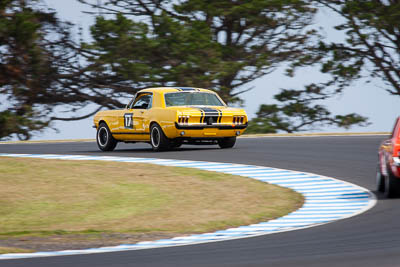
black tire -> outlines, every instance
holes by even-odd
[[[168,138],[166,137],[161,128],[158,124],[154,123],[153,123],[150,128],[150,143],[152,147],[153,151],[162,151],[168,149],[170,146],[170,142]]]
[[[173,148],[177,148],[181,147],[183,143],[182,140],[176,139],[174,140],[172,140],[170,144],[170,147]]]
[[[235,145],[236,139],[236,137],[226,137],[228,138],[219,139],[218,141],[218,145],[223,149],[227,148],[231,148]]]
[[[387,167],[387,171],[388,173],[386,177],[385,175],[385,180],[384,185],[385,183],[385,189],[384,194],[386,198],[394,198],[398,197],[399,193],[399,183],[398,178],[397,180],[391,172],[391,171],[389,167]]]
[[[113,138],[113,137],[107,125],[108,124],[102,123],[101,122],[97,130],[96,138],[97,144],[100,150],[105,151],[113,151],[115,148],[117,144],[117,140]]]
[[[380,164],[379,161],[376,170],[376,190],[379,192],[384,192],[385,190],[385,178],[382,174],[381,171]]]

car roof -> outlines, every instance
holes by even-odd
[[[199,88],[189,87],[158,87],[156,88],[149,88],[140,90],[139,92],[157,92],[161,93],[180,92],[201,92],[216,93],[212,91],[211,90]]]

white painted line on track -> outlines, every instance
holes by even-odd
[[[2,153],[0,157],[23,157],[49,159],[78,160],[93,160],[123,162],[147,163],[170,166],[195,168],[244,176],[253,179],[290,188],[302,194],[305,198],[304,205],[297,210],[283,217],[265,222],[218,231],[212,233],[198,234],[161,240],[140,242],[133,244],[125,244],[117,246],[75,250],[70,250],[47,252],[0,254],[0,259],[14,259],[87,254],[146,249],[196,244],[244,238],[309,228],[358,215],[373,207],[376,203],[376,196],[368,190],[359,186],[333,178],[315,174],[268,167],[226,163],[148,158],[135,158],[129,157],[78,155],[32,154],[8,154]]]

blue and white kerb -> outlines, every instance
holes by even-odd
[[[198,234],[182,237],[115,246],[77,250],[70,250],[47,252],[4,254],[0,255],[0,259],[11,259],[41,257],[98,253],[155,248],[183,245],[187,245],[250,237],[300,229],[319,225],[354,216],[364,212],[376,205],[376,197],[366,189],[353,184],[332,178],[308,173],[259,166],[225,163],[147,158],[100,156],[66,155],[40,154],[0,154],[4,157],[19,157],[72,160],[94,160],[124,162],[147,163],[169,166],[197,168],[203,170],[220,172],[243,176],[265,182],[289,188],[301,193],[305,199],[304,205],[299,209],[283,217],[265,222],[218,231],[212,233]]]

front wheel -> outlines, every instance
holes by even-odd
[[[231,148],[235,145],[236,139],[236,137],[226,137],[228,138],[219,139],[218,141],[218,145],[223,149],[227,148]]]
[[[153,151],[161,151],[166,149],[169,148],[170,144],[169,139],[166,137],[161,128],[159,125],[154,123],[154,124],[151,125],[150,130],[150,143],[152,147]]]
[[[108,124],[102,123],[101,122],[97,130],[96,138],[97,144],[100,150],[105,151],[110,151],[114,150],[117,144],[117,140],[114,139],[107,125]]]

